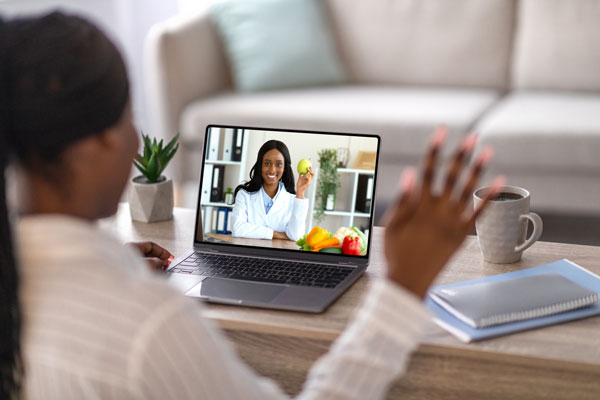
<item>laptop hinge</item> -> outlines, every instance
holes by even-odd
[[[194,250],[205,252],[216,253],[222,253],[219,250],[208,247],[204,247],[194,246]]]

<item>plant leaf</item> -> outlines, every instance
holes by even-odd
[[[143,166],[136,160],[134,160],[134,166],[143,174],[145,174],[146,170],[144,166]]]
[[[170,141],[164,149],[165,152],[169,152],[173,147],[177,141],[179,137],[179,131],[174,138]]]
[[[134,160],[134,164],[139,171],[144,175],[149,182],[153,183],[158,181],[167,165],[178,149],[179,145],[177,142],[179,138],[179,132],[175,135],[163,149],[164,141],[162,138],[159,142],[156,138],[151,138],[142,132],[141,132],[143,147],[143,154],[138,154]]]
[[[151,183],[155,183],[157,180],[158,175],[157,173],[158,167],[157,158],[155,153],[153,153],[150,158],[148,162],[147,170],[147,174],[146,176]]]

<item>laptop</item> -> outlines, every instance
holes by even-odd
[[[365,272],[370,258],[380,137],[374,135],[215,125],[206,128],[197,208],[193,250],[173,261],[168,270],[168,280],[186,295],[217,303],[317,313],[323,311]],[[298,187],[299,168],[306,167],[306,161],[299,166],[301,160],[308,160],[314,173],[312,181],[299,200],[300,193],[292,194]],[[320,156],[332,155],[332,148],[337,154],[337,160],[330,170],[320,169]],[[335,188],[338,180],[336,194],[324,196],[327,186]],[[337,234],[339,240],[322,241]],[[315,235],[305,238],[316,226]],[[344,245],[345,236],[351,237]]]

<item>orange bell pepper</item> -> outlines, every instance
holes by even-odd
[[[329,238],[329,232],[326,230],[318,226],[315,226],[307,236],[306,238],[306,242],[311,248],[320,242]]]
[[[317,243],[317,244],[313,246],[311,250],[314,251],[318,251],[323,248],[328,247],[341,247],[339,241],[340,240],[335,237],[331,237],[333,238],[329,238]]]

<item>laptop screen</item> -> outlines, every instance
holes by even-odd
[[[205,242],[287,250],[359,257],[368,257],[370,239],[373,222],[373,212],[379,145],[379,136],[366,135],[219,126],[207,126],[200,184],[196,238],[197,243]]]

